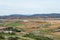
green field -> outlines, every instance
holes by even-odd
[[[6,26],[14,27],[18,26],[22,26],[24,24],[14,23],[8,23]]]

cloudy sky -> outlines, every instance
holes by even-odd
[[[38,14],[45,13],[60,13],[60,0],[0,0],[0,15],[4,15],[15,14],[33,14],[40,13]]]

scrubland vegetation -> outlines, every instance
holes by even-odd
[[[7,29],[4,28],[4,31],[14,31],[11,33],[7,32],[9,33],[0,32],[0,40],[60,40],[60,33],[59,35],[55,34],[55,33],[59,31],[59,30],[56,29],[60,29],[60,27],[59,23],[55,24],[54,23],[52,24],[49,22],[41,22],[43,21],[39,22],[41,21],[37,22],[30,21],[28,22],[18,21],[10,22],[12,21],[8,21],[6,22],[0,23],[0,27],[7,27]],[[10,26],[11,28],[12,29],[9,28]],[[52,28],[51,29],[51,27],[52,27]],[[1,30],[0,29],[0,31],[1,31]]]

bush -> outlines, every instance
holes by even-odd
[[[0,40],[3,39],[4,40],[6,38],[4,36],[0,35]]]
[[[54,40],[52,39],[47,37],[41,36],[34,36],[36,35],[29,33],[31,34],[27,34],[23,37],[27,37],[32,38],[38,40]]]
[[[9,37],[8,40],[18,40],[20,38],[16,37]]]

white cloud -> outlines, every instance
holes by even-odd
[[[0,15],[1,15],[5,14],[3,15],[8,14],[15,14],[13,13],[17,14],[17,13],[19,14],[24,13],[22,14],[26,13],[25,14],[31,13],[29,14],[38,13],[49,13],[56,12],[60,12],[60,0],[0,0]]]

